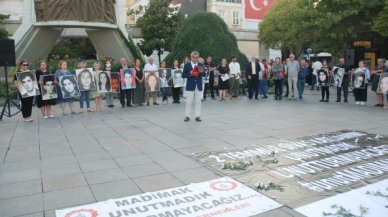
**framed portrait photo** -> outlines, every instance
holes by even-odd
[[[121,88],[122,90],[135,89],[136,87],[136,79],[135,81],[136,76],[136,72],[134,68],[128,68],[126,69],[121,69],[120,72],[121,84]]]
[[[365,89],[365,85],[366,85],[365,81],[366,77],[365,72],[361,70],[354,70],[356,71],[352,72],[352,87],[355,89]]]
[[[62,95],[64,99],[77,97],[80,96],[80,92],[76,79],[74,75],[64,75],[66,76],[61,76],[59,79]]]
[[[92,68],[85,68],[83,69],[76,69],[76,73],[77,83],[80,91],[96,90],[95,80],[94,75]]]
[[[120,76],[119,72],[111,72],[111,88],[113,93],[119,93]]]
[[[161,68],[160,70],[159,68],[160,82],[160,86],[161,88],[166,87],[171,87],[172,85],[172,81],[171,68]]]
[[[36,76],[35,71],[31,70],[33,71],[19,72],[17,72],[16,75],[17,80],[20,94],[22,98],[32,97],[38,95],[40,95],[39,87],[38,85]]]
[[[43,75],[39,77],[41,78],[40,79],[43,83],[41,86],[42,101],[43,100],[47,100],[56,99],[58,95],[57,94],[57,89],[55,83],[55,76],[53,75]]]
[[[111,76],[109,71],[100,71],[100,72],[96,74],[96,81],[97,91],[100,93],[104,93],[111,92],[112,90],[111,80]]]
[[[318,73],[318,84],[321,86],[329,86],[330,84],[329,74],[328,70],[323,69],[319,69],[321,70],[318,70],[317,75]]]
[[[388,94],[388,73],[382,73],[380,76],[380,80],[378,86],[377,93],[379,93]]]
[[[184,80],[182,76],[182,70],[180,69],[173,69],[171,73],[172,75],[174,87],[183,87],[185,85]]]
[[[145,78],[146,92],[155,92],[159,91],[160,87],[160,85],[159,72],[153,72],[145,71],[144,74],[145,74]]]
[[[342,86],[343,77],[345,73],[345,69],[343,68],[337,67],[333,67],[333,71],[334,75],[332,81],[333,86],[340,87]]]

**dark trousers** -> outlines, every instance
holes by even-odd
[[[132,90],[130,89],[126,89],[128,90],[120,90],[120,102],[122,107],[125,107],[125,104],[128,108],[129,107],[131,106]]]
[[[32,111],[33,101],[34,97],[32,97],[22,98],[22,97],[19,92],[19,96],[21,103],[21,110],[23,118],[26,118],[31,117]]]
[[[353,91],[355,99],[356,102],[360,101],[362,102],[366,102],[367,100],[367,90],[368,86],[366,83],[365,88],[366,89],[361,89],[357,88],[353,89]]]
[[[345,77],[342,82],[342,86],[341,87],[337,87],[337,100],[340,101],[341,101],[341,93],[343,90],[344,100],[345,101],[347,101],[348,97],[349,82],[347,78],[346,80]]]
[[[282,95],[282,81],[283,83],[282,79],[276,79],[274,80],[275,84],[275,97],[281,97]]]
[[[179,102],[180,100],[180,95],[181,87],[174,88],[173,86],[172,91],[173,101],[175,102]]]
[[[322,85],[321,90],[322,99],[323,101],[326,95],[326,100],[329,100],[329,86],[323,86]]]
[[[210,77],[208,86],[209,88],[211,98],[215,98],[215,94],[214,93],[216,89],[216,87],[214,85],[214,78],[211,78]]]
[[[285,97],[288,97],[289,93],[289,90],[288,77],[284,77],[286,78],[282,80],[284,84],[286,87],[286,92]]]
[[[254,94],[255,94],[255,98],[258,98],[259,90],[259,81],[257,77],[258,76],[252,76],[252,79],[249,79],[248,82],[248,95],[249,99],[252,99],[253,95]]]
[[[206,99],[208,90],[209,90],[209,84],[211,83],[205,83],[204,86],[203,94],[203,98]]]

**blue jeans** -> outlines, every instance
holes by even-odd
[[[259,80],[259,84],[260,94],[264,96],[267,96],[268,90],[268,84],[267,80]]]
[[[161,90],[163,99],[161,100],[163,101],[168,100],[168,88],[170,87],[162,87]]]
[[[90,107],[90,91],[81,91],[80,102],[80,108],[83,109],[84,101],[86,102],[87,109],[91,108]]]
[[[306,79],[302,79],[298,78],[297,83],[298,94],[300,99],[304,98],[303,97],[303,94],[305,85]]]

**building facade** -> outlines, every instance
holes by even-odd
[[[179,11],[184,14],[187,15],[194,13],[199,10],[201,10],[215,13],[221,17],[227,25],[229,30],[236,36],[239,48],[247,57],[254,55],[260,58],[265,58],[270,59],[276,56],[280,56],[280,52],[268,49],[258,40],[259,26],[265,15],[276,1],[277,0],[172,0],[170,7],[180,7]],[[136,22],[141,15],[128,15],[126,21],[132,35],[137,42],[141,37],[139,29],[135,28]],[[132,9],[136,10],[140,5],[145,6],[149,4],[149,0],[126,0],[126,9],[128,10]]]

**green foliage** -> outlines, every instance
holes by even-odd
[[[67,66],[70,71],[70,72],[74,73],[75,71],[78,67],[79,62],[82,60],[86,62],[86,67],[90,68],[91,67],[92,67],[95,62],[99,62],[98,61],[94,59],[90,59],[86,60],[79,58],[66,58],[62,59],[58,58],[51,58],[46,61],[48,70],[52,73],[55,73],[59,68],[59,63],[61,60],[65,60],[67,62]],[[38,69],[38,61],[33,64],[33,68]]]
[[[183,14],[177,13],[176,9],[169,7],[171,0],[151,0],[148,6],[141,7],[136,11],[130,10],[128,14],[145,14],[137,20],[137,26],[141,28],[143,40],[138,44],[142,52],[149,56],[155,50],[161,51],[162,49],[170,51],[173,43],[174,37],[179,27],[182,23],[184,19]]]
[[[342,54],[344,48],[350,47],[355,40],[371,40],[375,38],[371,28],[372,21],[375,17],[383,8],[384,3],[380,0],[358,0],[348,1],[328,0],[322,1],[314,8],[312,2],[304,0],[279,0],[277,4],[273,6],[260,26],[259,39],[269,47],[292,51],[298,56],[308,47],[312,47],[315,53],[324,51],[337,55]],[[385,21],[384,25],[387,25]]]
[[[96,52],[90,40],[85,40],[87,41],[75,41],[67,43],[59,43],[55,45],[49,54],[49,58],[64,59],[71,59],[75,58],[84,59],[95,59],[96,57]]]
[[[222,169],[226,170],[224,169],[235,170],[246,170],[248,167],[253,165],[253,162],[251,161],[239,161],[237,162],[227,162],[223,163],[222,168]]]
[[[380,35],[386,37],[388,37],[388,1],[386,0],[385,1],[385,5],[383,10],[381,11],[373,22],[373,30],[379,34]]]
[[[128,38],[125,37],[123,33],[119,30],[118,31],[122,39],[125,43],[127,47],[133,55],[134,59],[139,59],[143,65],[145,61],[142,54],[138,47],[136,46],[131,37],[132,36],[128,36]]]
[[[9,17],[10,16],[1,15],[0,13],[0,39],[4,39],[8,38],[8,33],[5,29],[4,27],[3,29],[3,20]]]
[[[170,66],[175,59],[182,61],[185,56],[189,56],[191,52],[195,50],[199,52],[201,57],[202,56],[205,60],[208,55],[212,55],[215,63],[220,62],[222,58],[227,58],[229,61],[231,56],[236,55],[243,70],[248,62],[247,57],[239,51],[236,37],[230,32],[229,32],[226,24],[220,17],[213,13],[203,12],[199,12],[195,14],[188,16],[185,20],[182,26],[176,35],[172,48],[172,52],[165,58]]]
[[[259,182],[255,184],[255,186],[258,190],[262,190],[266,191],[271,190],[277,190],[281,192],[285,191],[283,186],[272,182],[270,181],[269,180],[268,184],[266,184]]]
[[[327,212],[323,212],[323,216],[328,216],[345,217],[364,217],[369,211],[369,209],[365,207],[361,206],[359,207],[360,215],[355,214],[351,213],[351,211],[344,208],[344,207],[336,205],[332,205],[331,208],[336,210],[336,212],[334,213]]]
[[[16,87],[13,82],[9,81],[8,83],[9,87],[9,94],[11,99],[16,99],[16,98],[18,91]],[[1,80],[0,81],[0,99],[5,99],[6,97],[6,91],[4,87],[5,87],[5,81]]]

